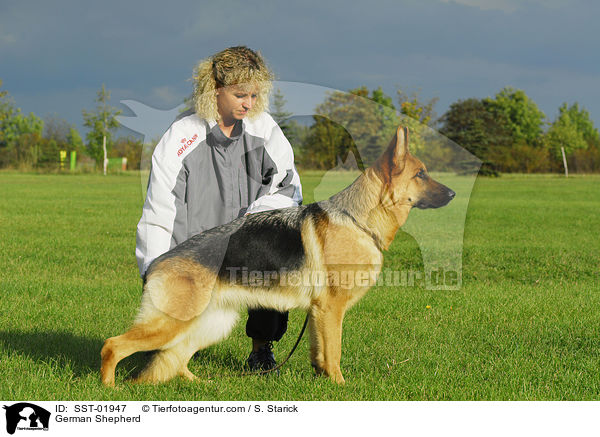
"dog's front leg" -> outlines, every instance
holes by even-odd
[[[341,351],[342,325],[343,318],[347,307],[347,297],[328,292],[324,298],[314,301],[311,307],[310,312],[311,362],[317,374],[325,374],[335,382],[341,384],[345,382],[340,369]]]

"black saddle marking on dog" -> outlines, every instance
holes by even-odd
[[[258,272],[262,275],[267,272],[280,272],[300,269],[303,263],[305,255],[301,237],[301,222],[299,213],[303,207],[269,211],[248,216],[241,227],[230,235],[228,244],[219,273],[219,277],[226,280],[230,278],[232,269],[245,269],[249,272]]]

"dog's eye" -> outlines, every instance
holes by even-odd
[[[426,178],[426,174],[424,170],[422,168],[415,176],[419,178],[424,179]]]

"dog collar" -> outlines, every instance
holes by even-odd
[[[341,212],[345,215],[348,216],[357,227],[365,233],[371,237],[379,251],[382,252],[384,251],[382,242],[379,236],[372,231],[361,224],[346,210],[342,208]]]

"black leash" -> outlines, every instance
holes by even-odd
[[[299,344],[304,333],[309,319],[309,314],[307,314],[302,328],[297,340],[295,344],[285,359],[280,363],[276,366],[270,369],[250,372],[241,372],[239,376],[246,376],[267,374],[268,373],[277,371],[279,369],[287,362],[294,352]]]

